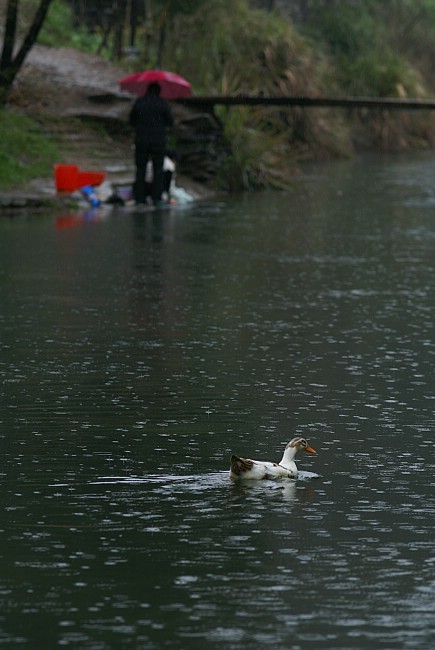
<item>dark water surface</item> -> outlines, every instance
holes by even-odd
[[[435,648],[435,492],[434,461],[435,157],[427,154],[410,158],[367,159],[311,168],[303,179],[301,189],[287,195],[267,194],[151,214],[113,212],[104,218],[35,216],[0,219],[0,358],[1,394],[0,647],[175,650],[203,648],[346,649]],[[298,457],[302,476],[296,483],[231,484],[227,477],[230,452],[277,461],[293,434],[305,435],[319,455]]]

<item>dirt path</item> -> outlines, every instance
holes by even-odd
[[[52,48],[36,45],[32,49],[17,80],[17,91],[28,92],[33,99],[39,101],[45,110],[59,113],[88,107],[88,96],[106,93],[116,93],[120,90],[116,82],[127,72],[95,55],[85,53],[69,48]]]

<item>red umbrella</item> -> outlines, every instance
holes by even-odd
[[[142,96],[146,91],[149,85],[153,83],[158,83],[161,88],[161,97],[168,99],[174,99],[191,94],[191,86],[189,82],[182,77],[172,72],[161,70],[146,70],[146,71],[131,74],[123,78],[118,82],[120,86],[121,90]]]

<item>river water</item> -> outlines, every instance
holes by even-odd
[[[0,646],[47,650],[51,648],[173,650],[204,648],[344,649],[428,649],[435,645],[435,491],[434,464],[435,155],[423,154],[410,157],[373,157],[306,168],[296,189],[286,194],[262,194],[146,214],[123,211],[69,215],[28,215],[0,219],[0,357],[1,395]],[[293,435],[303,435],[319,453],[297,457],[301,475],[297,482],[232,483],[227,479],[230,453],[276,461]]]

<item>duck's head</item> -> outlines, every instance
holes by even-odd
[[[304,450],[310,453],[315,454],[317,453],[308,443],[306,439],[302,437],[295,437],[287,444],[286,449],[293,449],[296,451],[294,452]]]

